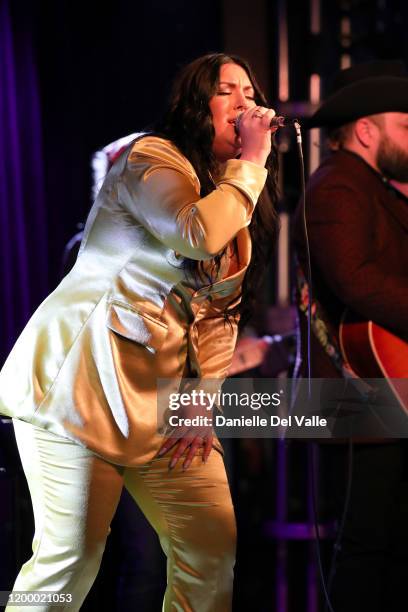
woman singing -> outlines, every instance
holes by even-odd
[[[168,581],[163,610],[226,612],[230,610],[235,549],[235,521],[220,445],[210,430],[185,429],[178,438],[165,438],[158,432],[157,379],[223,379],[228,371],[235,345],[239,317],[248,312],[275,237],[276,166],[269,124],[275,113],[268,107],[247,63],[236,57],[213,53],[195,60],[183,70],[176,82],[167,112],[154,130],[133,142],[114,164],[104,182],[87,221],[80,252],[74,268],[35,313],[18,340],[0,375],[0,411],[13,418],[18,446],[30,490],[35,518],[33,555],[21,569],[13,591],[53,591],[65,597],[66,609],[78,611],[98,572],[109,529],[123,486],[129,491],[158,534],[168,560]],[[35,608],[44,612],[55,609],[51,598]],[[238,134],[234,123],[241,114]]]

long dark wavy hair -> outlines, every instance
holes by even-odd
[[[211,176],[217,174],[217,162],[211,148],[215,134],[209,102],[217,91],[221,66],[228,63],[237,64],[245,70],[255,91],[255,104],[268,107],[267,100],[262,92],[248,63],[240,57],[218,53],[201,56],[189,64],[181,71],[175,81],[167,109],[163,117],[154,126],[154,132],[172,141],[192,164],[200,181],[202,198],[215,188]],[[252,243],[252,256],[242,287],[242,299],[240,305],[234,308],[228,307],[224,313],[227,320],[232,316],[240,314],[241,326],[250,318],[253,304],[255,299],[277,238],[278,222],[275,210],[278,197],[277,190],[277,153],[274,143],[266,164],[268,173],[266,184],[260,196],[249,227]],[[202,263],[194,260],[185,259],[184,268],[193,275],[197,274]],[[216,269],[220,264],[222,253],[214,257]]]

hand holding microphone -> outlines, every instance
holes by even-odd
[[[276,115],[271,119],[269,127],[272,128],[278,128],[286,126],[290,124],[292,122],[287,118],[282,116],[278,116]],[[235,130],[237,134],[238,136],[240,132],[240,124],[243,113],[242,113],[236,118],[235,123]]]
[[[285,121],[283,117],[277,117],[274,110],[259,106],[255,106],[248,109],[238,116],[235,121],[235,130],[237,134],[241,139],[241,152],[240,159],[253,162],[259,165],[264,166],[271,150],[272,141],[271,136]]]

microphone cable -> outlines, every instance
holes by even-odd
[[[327,584],[327,590],[329,594],[331,590],[336,570],[336,562],[338,554],[341,549],[341,542],[342,538],[351,495],[353,467],[353,442],[352,437],[350,437],[348,447],[348,466],[347,487],[345,501],[343,511],[336,538],[334,543]],[[325,612],[327,612],[328,607],[326,602]]]
[[[315,533],[316,551],[321,583],[325,600],[325,611],[334,612],[329,595],[335,572],[335,564],[340,547],[351,494],[352,475],[353,453],[352,438],[349,442],[349,453],[347,490],[345,503],[330,565],[329,576],[327,584],[324,572],[321,553],[321,541],[318,520],[318,507],[315,477],[316,466],[313,451],[309,465],[309,480],[311,487],[312,510]],[[295,129],[299,161],[301,193],[301,201],[302,223],[305,243],[307,268],[306,275],[308,286],[307,325],[307,365],[308,395],[311,399],[311,330],[313,293],[312,286],[312,272],[310,248],[306,216],[305,177],[304,159],[302,145],[301,127],[298,119],[294,119],[292,123]],[[294,405],[295,399],[291,404]]]

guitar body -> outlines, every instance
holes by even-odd
[[[408,412],[408,343],[391,332],[372,322],[361,320],[347,312],[340,323],[339,333],[340,347],[345,360],[356,375],[362,378],[385,378],[393,392],[404,409]]]

